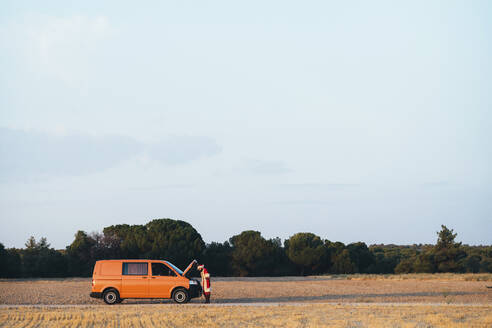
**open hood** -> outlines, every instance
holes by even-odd
[[[196,269],[197,263],[197,261],[195,260],[193,260],[184,271],[183,274],[184,277],[188,277],[188,273],[190,273],[195,267]]]

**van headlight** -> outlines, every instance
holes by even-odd
[[[190,280],[189,283],[191,285],[197,285],[198,284],[197,281],[193,280]]]

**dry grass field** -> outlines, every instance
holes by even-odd
[[[487,289],[486,285],[492,285],[492,274],[473,275],[469,274],[461,275],[444,274],[440,275],[390,275],[384,276],[370,275],[328,276],[303,277],[241,278],[212,278],[212,301],[216,303],[284,302],[393,302],[444,303],[448,304],[473,303],[478,304],[491,303],[492,289]],[[0,280],[0,304],[101,304],[102,301],[89,298],[92,280],[85,278],[75,279],[27,280]],[[163,301],[135,300],[124,300],[125,304],[138,303],[159,303]],[[193,300],[192,302],[200,302],[203,300]]]
[[[182,305],[122,305],[109,307],[89,305],[81,307],[41,308],[34,307],[20,308],[0,308],[0,327],[53,327],[210,327],[403,327],[481,327],[488,328],[492,327],[492,306],[434,305],[384,305],[362,304],[355,305],[343,304],[327,304],[260,306],[210,306],[200,305],[196,306]]]
[[[90,291],[90,278],[65,279],[0,280],[0,327],[198,327],[203,326],[244,327],[463,327],[492,327],[492,290],[485,287],[492,285],[492,274],[468,275],[441,274],[443,275],[364,275],[299,277],[245,278],[212,278],[212,300],[214,304],[201,306],[202,299],[194,299],[191,305],[174,305],[170,300],[126,300],[120,305],[107,306],[100,300],[91,299],[88,295]]]

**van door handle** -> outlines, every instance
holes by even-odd
[[[142,277],[142,279],[146,279],[148,277]]]
[[[151,277],[151,279],[155,279],[157,277]]]

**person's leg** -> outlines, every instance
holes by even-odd
[[[210,303],[210,293],[205,293],[205,303]]]

